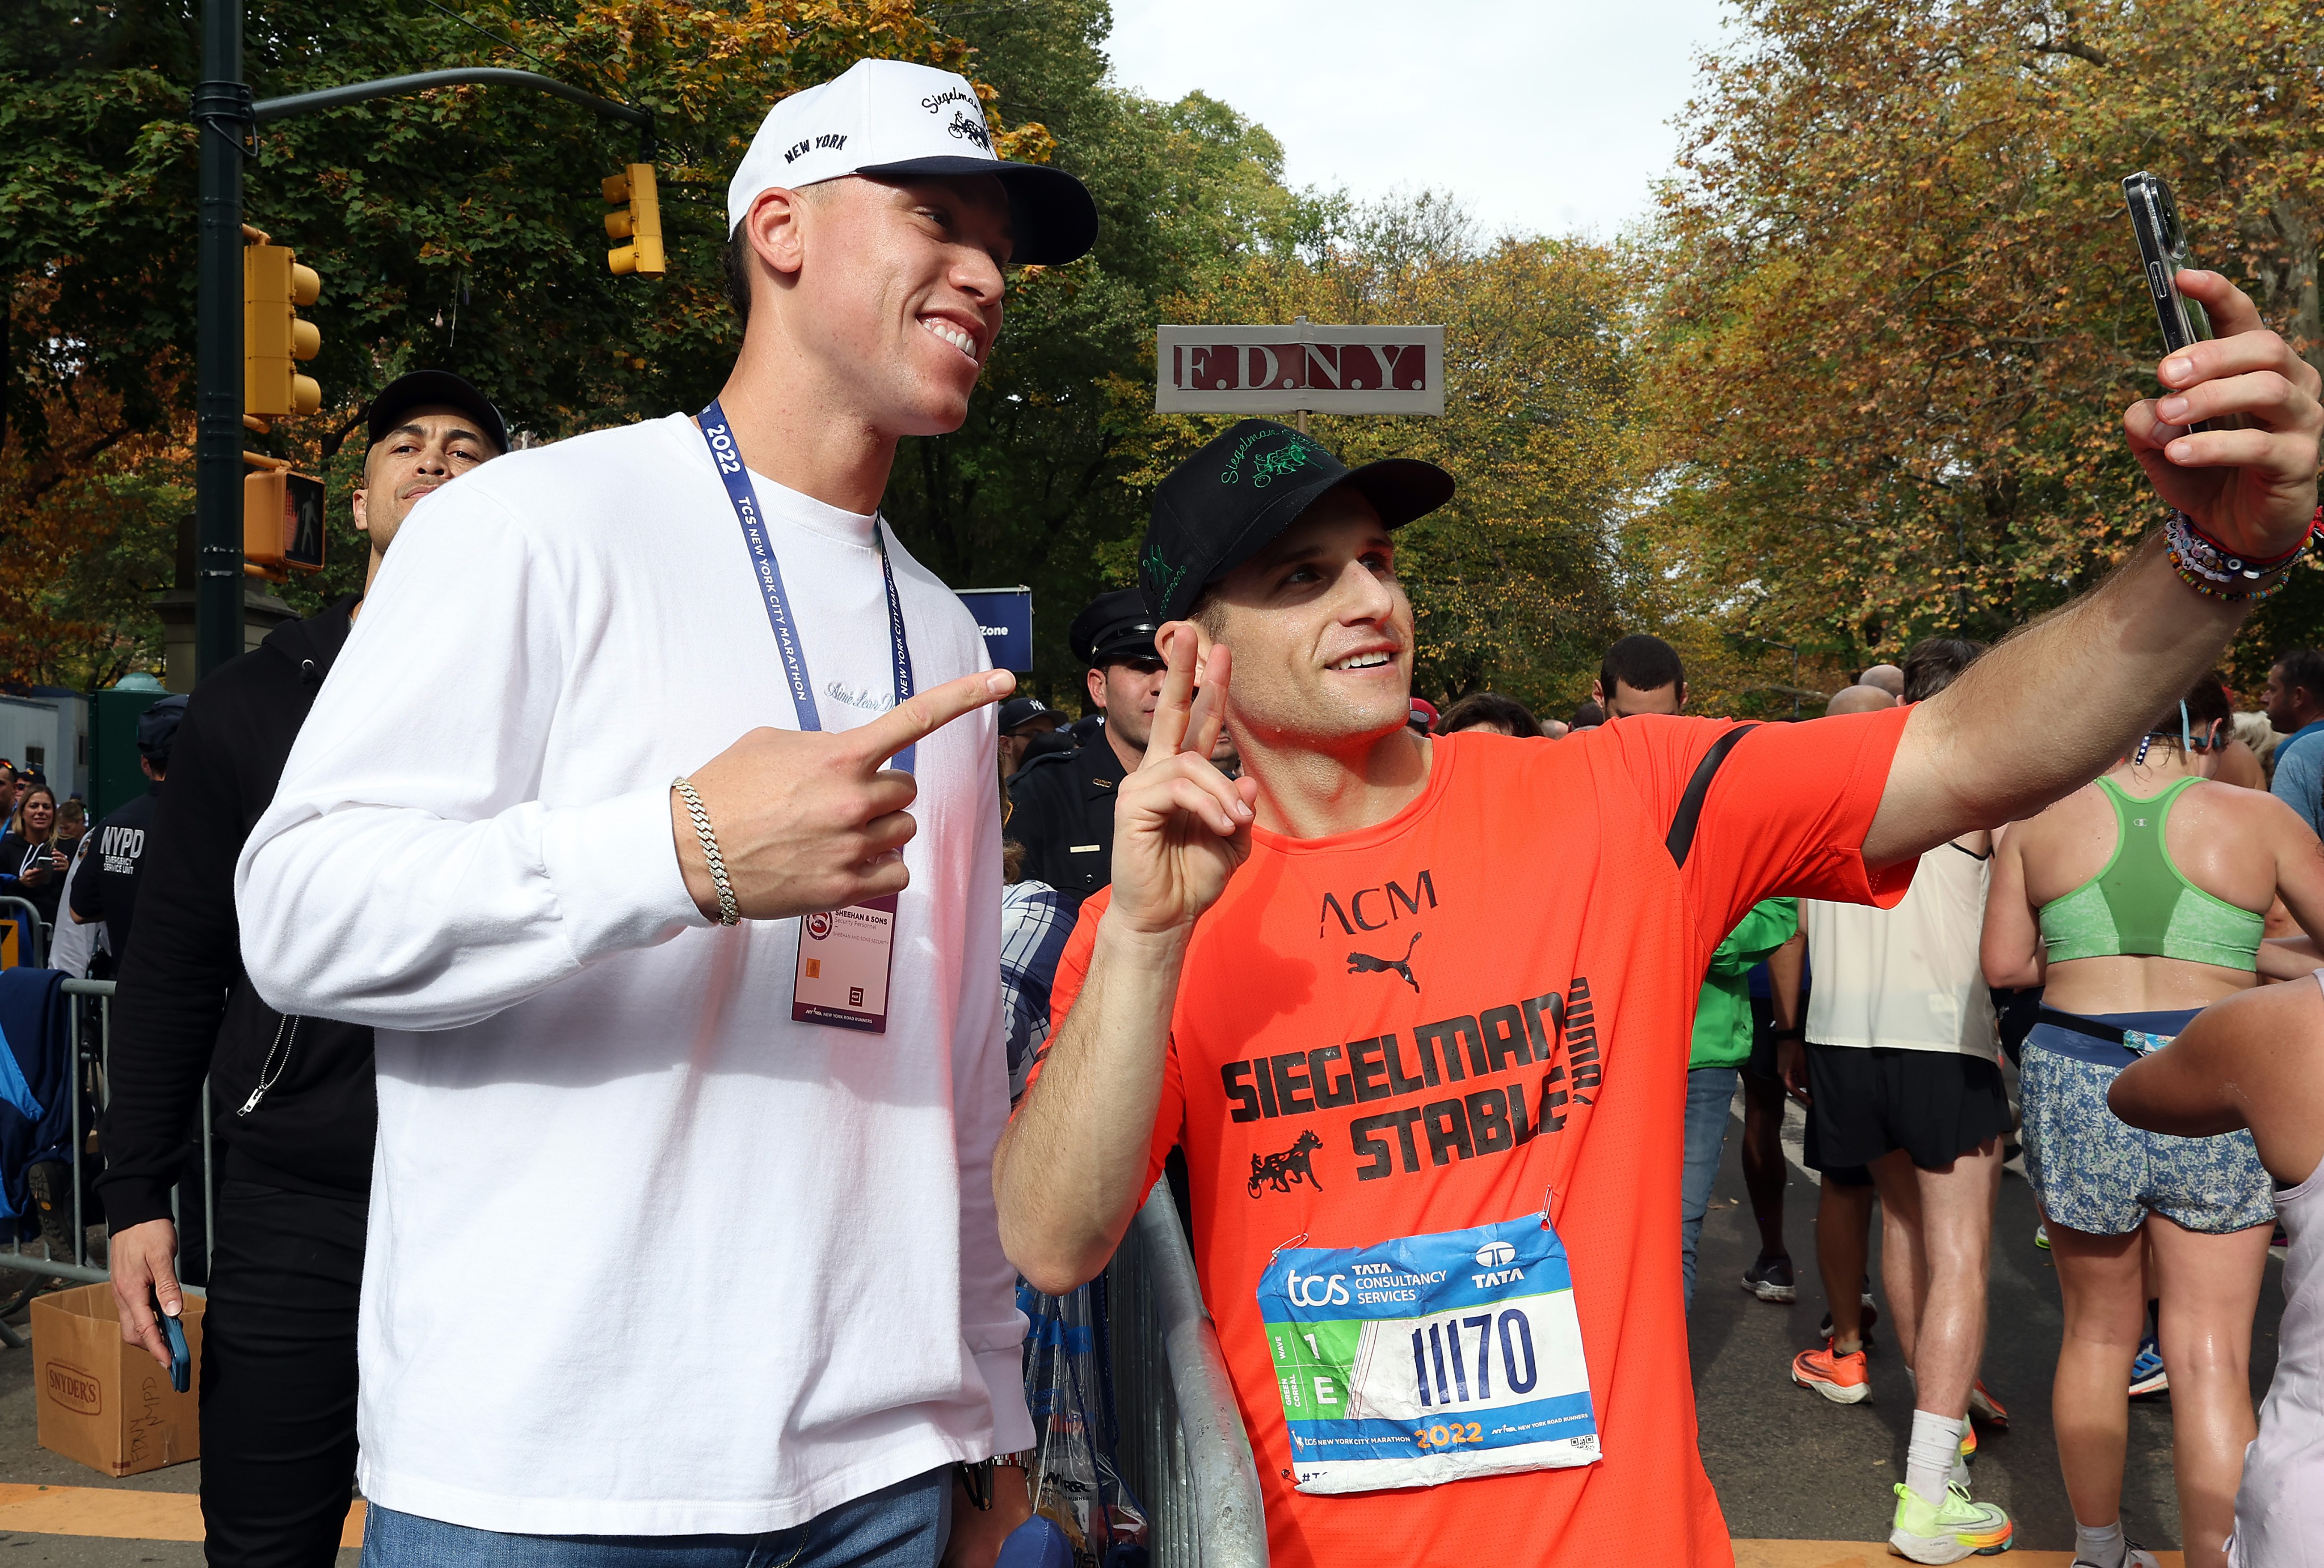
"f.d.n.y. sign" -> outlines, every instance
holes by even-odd
[[[1157,411],[1248,414],[1296,411],[1442,414],[1444,406],[1443,327],[1318,326],[1303,322],[1288,326],[1158,327]]]

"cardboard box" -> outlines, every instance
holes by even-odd
[[[30,1324],[38,1407],[38,1441],[42,1446],[117,1478],[199,1458],[198,1393],[204,1299],[187,1296],[181,1318],[195,1366],[189,1392],[180,1394],[171,1388],[168,1373],[145,1350],[122,1341],[111,1286],[98,1283],[34,1298]]]

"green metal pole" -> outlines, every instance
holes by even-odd
[[[198,311],[198,419],[196,442],[196,679],[200,680],[244,650],[243,493],[244,309],[242,273],[242,191],[244,145],[253,122],[252,97],[243,77],[242,0],[203,0],[203,78],[197,88],[192,106],[200,138]]]

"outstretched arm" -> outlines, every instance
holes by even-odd
[[[992,1171],[1003,1249],[1029,1283],[1060,1295],[1102,1269],[1142,1200],[1179,976],[1195,922],[1217,899],[1250,851],[1255,782],[1229,779],[1207,761],[1218,736],[1230,666],[1224,647],[1211,650],[1200,700],[1194,697],[1197,637],[1191,623],[1166,625],[1157,641],[1168,665],[1146,757],[1118,790],[1111,901],[1099,921],[1087,978],[996,1152]]]
[[[1967,831],[2024,817],[2097,776],[2211,665],[2248,613],[2251,602],[2200,595],[2180,580],[2154,536],[2098,589],[2005,641],[1936,696],[1914,708],[1862,853],[1872,865],[1899,861]],[[2164,360],[2160,376],[2171,393],[2135,404],[2124,415],[2129,445],[2165,505],[2187,512],[2208,536],[2257,560],[2289,551],[2303,535],[2316,509],[2319,434],[2324,428],[2319,374],[2263,323],[2248,299],[2217,273],[2181,272],[2181,289],[2205,306],[2223,335]],[[2246,427],[2190,433],[2183,426],[2238,415]]]

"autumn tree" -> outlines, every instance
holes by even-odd
[[[2312,359],[2324,352],[2316,324],[2319,159],[2324,159],[2324,10],[2295,0],[2206,0],[2171,8],[2114,3],[2068,7],[2020,0],[1908,8],[1863,0],[1745,0],[1738,43],[1709,62],[1655,239],[1648,383],[1662,500],[1645,527],[1689,616],[1821,652],[1842,667],[1872,660],[1933,631],[1995,637],[2089,586],[2160,519],[2119,433],[2122,408],[2151,392],[2161,345],[2123,210],[2120,177],[2151,168],[2174,184],[2200,259],[2234,276]],[[2283,596],[2262,640],[2319,598],[2320,577]]]
[[[1437,323],[1445,327],[1447,403],[1444,416],[1313,416],[1311,432],[1351,466],[1393,455],[1425,458],[1451,471],[1460,488],[1446,508],[1398,531],[1398,569],[1416,605],[1418,641],[1415,690],[1443,701],[1490,687],[1553,710],[1583,696],[1604,647],[1623,631],[1630,571],[1618,524],[1629,489],[1639,478],[1632,358],[1623,341],[1627,280],[1611,252],[1594,244],[1530,237],[1481,238],[1458,207],[1439,195],[1425,194],[1342,212],[1312,244],[1254,254],[1204,289],[1165,301],[1164,319],[1190,323]],[[1149,484],[1231,421],[1223,419],[1148,415],[1142,482]],[[1147,343],[1142,383],[1117,382],[1117,397],[1150,403],[1153,348]],[[1119,545],[1104,558],[1121,580],[1131,580],[1130,555]]]
[[[245,216],[322,273],[326,293],[308,315],[321,329],[324,410],[273,440],[274,451],[327,473],[336,517],[327,592],[359,581],[362,550],[344,518],[357,452],[342,448],[376,389],[407,368],[440,365],[470,376],[535,440],[704,403],[723,379],[740,334],[724,301],[724,182],[772,100],[872,54],[968,69],[970,47],[917,15],[908,0],[770,0],[742,7],[684,0],[530,0],[456,14],[424,4],[362,8],[272,0],[246,12],[246,74],[258,98],[439,67],[485,63],[532,69],[654,112],[670,271],[664,280],[616,279],[607,272],[599,178],[641,153],[635,132],[557,99],[520,90],[461,87],[348,106],[263,126],[245,171]],[[0,72],[12,103],[0,125],[0,275],[11,279],[0,471],[42,476],[60,466],[87,478],[100,452],[161,451],[190,433],[197,139],[185,113],[199,60],[193,0],[127,0],[104,8],[32,0],[31,14],[0,35]],[[0,493],[0,538],[70,539],[32,513],[72,488]],[[0,549],[0,563],[59,574],[14,595],[14,603],[68,586],[73,573],[52,548]],[[1051,140],[987,100],[1003,155],[1046,157]],[[74,410],[69,440],[54,428],[58,408]],[[174,531],[174,518],[144,516],[141,527]]]

